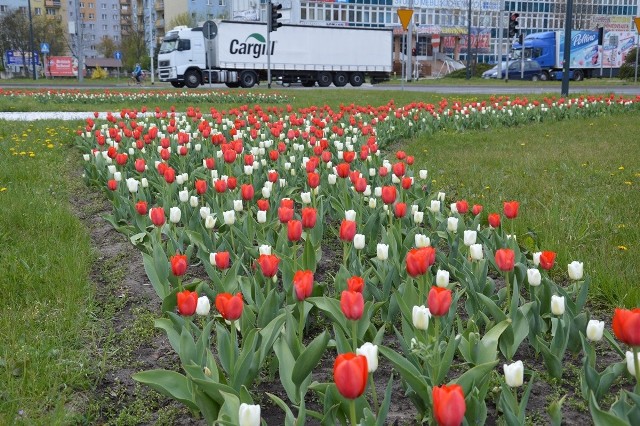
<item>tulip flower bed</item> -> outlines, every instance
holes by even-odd
[[[18,100],[28,98],[34,99],[38,102],[60,104],[68,103],[85,104],[120,104],[124,102],[132,102],[139,103],[164,101],[168,99],[172,102],[180,104],[191,104],[203,102],[208,103],[283,103],[291,101],[288,96],[276,93],[268,94],[246,91],[171,91],[163,90],[129,91],[110,90],[96,91],[69,89],[46,89],[30,90],[4,89],[0,88],[0,98],[14,99]]]
[[[484,424],[490,412],[508,424],[524,424],[528,401],[535,382],[562,379],[566,357],[582,355],[579,389],[596,424],[639,424],[639,393],[623,387],[611,407],[599,407],[617,380],[629,371],[640,379],[636,311],[616,310],[612,334],[585,309],[590,282],[580,261],[570,262],[560,283],[553,280],[549,271],[557,267],[553,251],[529,252],[519,246],[512,225],[522,213],[518,201],[492,200],[490,209],[433,190],[427,170],[413,170],[414,158],[400,151],[384,156],[380,151],[399,139],[425,132],[503,126],[637,109],[639,99],[593,98],[536,101],[497,99],[469,104],[413,104],[398,108],[392,103],[379,107],[345,106],[336,111],[328,107],[263,109],[257,106],[205,113],[190,107],[184,115],[159,110],[155,117],[139,118],[134,110],[109,115],[105,123],[89,118],[77,138],[85,160],[85,177],[91,185],[104,189],[114,208],[108,220],[142,252],[146,274],[162,304],[164,315],[154,323],[163,330],[180,360],[181,371],[154,370],[135,373],[134,379],[179,401],[210,423],[260,425],[261,409],[254,387],[269,376],[279,378],[272,384],[282,391],[266,395],[283,412],[284,424],[303,424],[308,419],[325,424],[385,425],[395,388],[414,405],[417,422],[434,422],[441,425]],[[603,366],[596,362],[596,348],[604,345],[619,355],[619,362]],[[561,399],[549,402],[550,424],[562,423]],[[394,371],[381,387],[373,378],[380,362]],[[327,362],[333,367],[330,380],[316,374]],[[619,341],[632,348],[625,352]]]

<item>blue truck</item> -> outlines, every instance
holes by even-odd
[[[576,81],[600,75],[600,69],[613,69],[617,72],[622,63],[620,59],[625,57],[628,50],[635,46],[635,36],[632,32],[620,31],[608,31],[604,33],[603,42],[605,49],[599,45],[598,31],[584,30],[572,30],[571,35],[570,60],[570,77]],[[540,80],[552,80],[561,79],[564,61],[564,31],[546,32],[529,34],[524,39],[524,56],[538,62],[542,69]],[[520,58],[523,53],[522,45],[514,42],[511,58]],[[623,40],[627,41],[631,37],[632,42],[625,43]]]

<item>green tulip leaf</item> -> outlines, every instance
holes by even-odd
[[[329,340],[329,335],[325,330],[313,340],[302,352],[296,361],[292,373],[292,382],[299,388],[303,382],[310,374],[324,354]]]
[[[193,410],[198,410],[198,407],[194,400],[190,390],[187,377],[179,373],[167,370],[159,369],[155,369],[134,374],[132,378],[137,381],[145,384],[163,395],[170,397],[182,403]]]

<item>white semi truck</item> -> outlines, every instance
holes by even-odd
[[[267,80],[268,59],[267,54],[269,48],[272,79],[287,83],[298,82],[307,87],[317,84],[322,87],[333,85],[340,87],[349,83],[353,86],[361,86],[368,76],[372,83],[387,80],[392,70],[392,30],[298,25],[285,25],[270,34],[270,43],[267,47],[267,23],[222,21],[215,26],[208,23],[199,28],[176,27],[165,35],[158,56],[158,76],[160,81],[169,82],[175,87],[195,88],[204,83],[224,83],[229,87],[241,87],[248,88]]]

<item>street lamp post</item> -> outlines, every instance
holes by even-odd
[[[570,47],[572,24],[573,4],[573,0],[567,0],[565,23],[564,44],[564,54],[563,75],[561,89],[561,96],[568,96],[569,90],[570,57]]]
[[[468,32],[467,37],[467,54],[466,59],[467,65],[466,78],[468,81],[471,77],[471,26],[472,4],[472,0],[468,0],[468,23],[467,28]]]
[[[29,46],[33,71],[33,79],[35,80],[37,79],[36,74],[36,61],[34,47],[33,30],[33,26],[31,6],[31,0],[28,0],[28,16],[30,28],[30,42]]]

